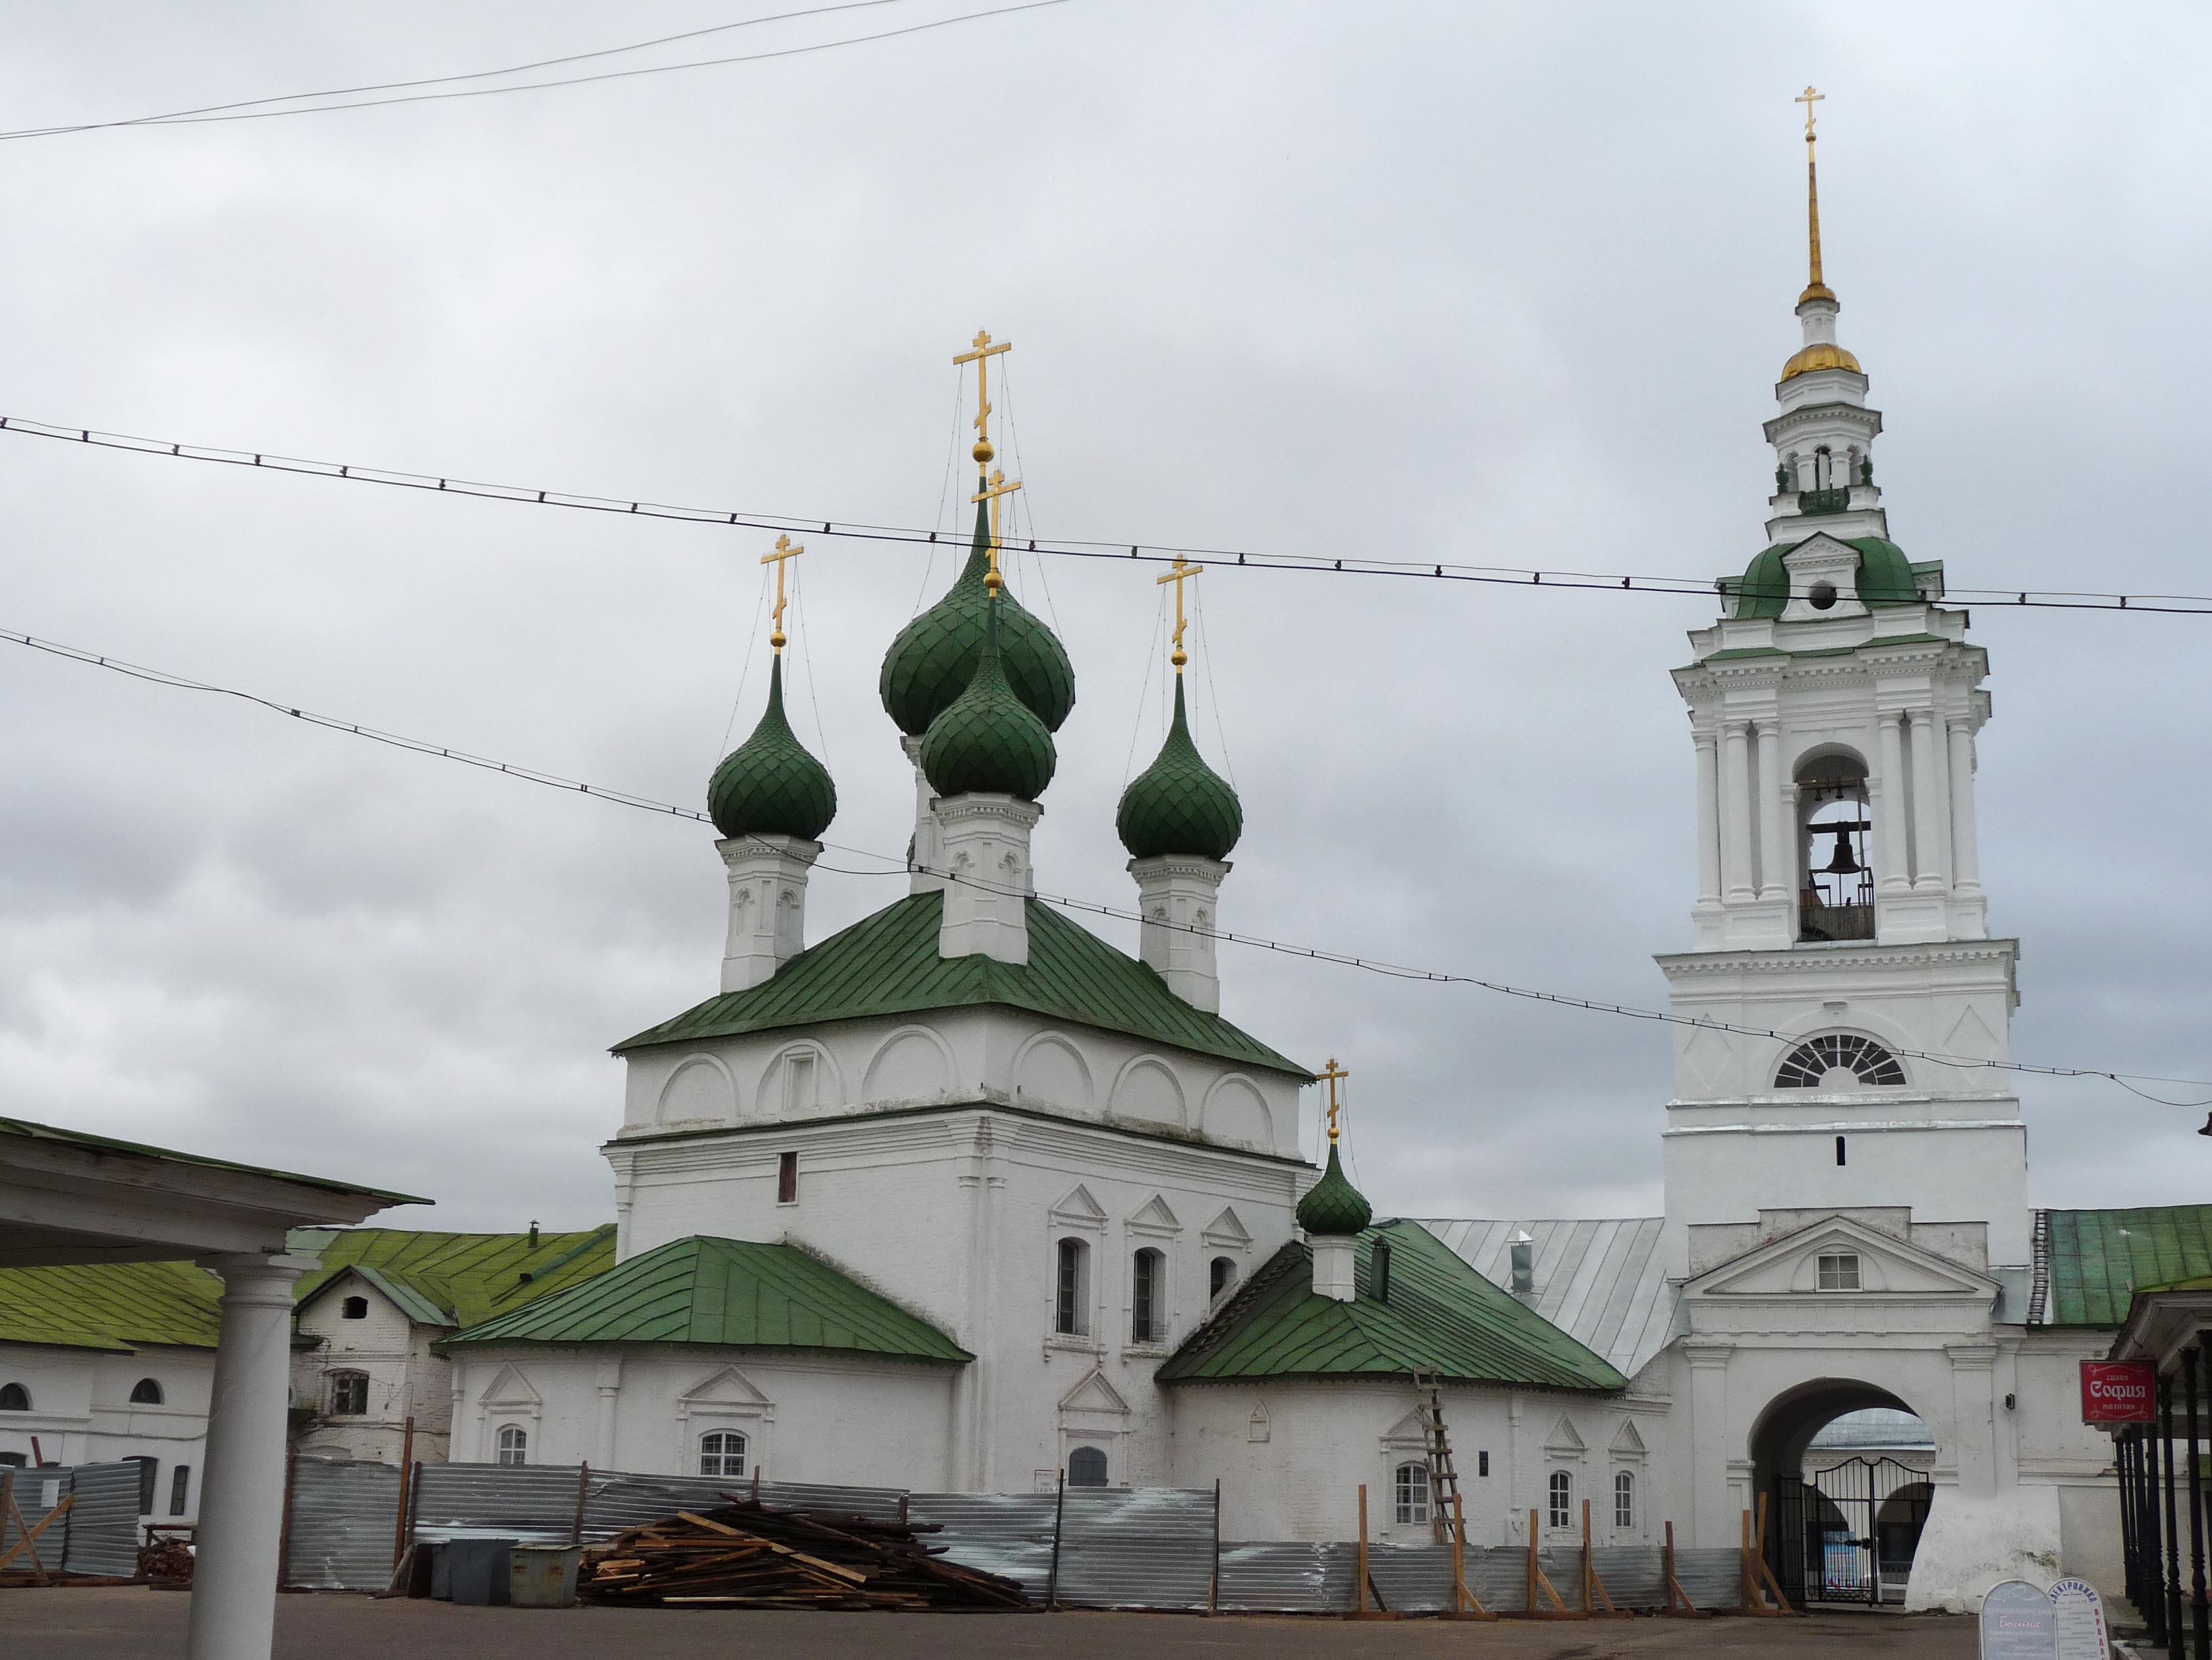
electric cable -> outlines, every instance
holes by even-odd
[[[581,510],[623,516],[921,545],[951,540],[958,532],[719,508],[695,508],[302,459],[264,452],[234,451],[0,416],[0,431],[135,453],[481,499]],[[1814,590],[1742,584],[1740,580],[1539,569],[1465,563],[1389,560],[1359,556],[1341,557],[1063,538],[1048,542],[1031,538],[1024,550],[1060,557],[1166,563],[1182,558],[1210,569],[1292,571],[1334,575],[1391,577],[1537,588],[1749,599],[1811,599]],[[1948,588],[1943,599],[2004,607],[2212,617],[2212,595]]]
[[[815,869],[856,876],[905,878],[915,873],[988,892],[1033,898],[1060,909],[1158,927],[1298,958],[1346,966],[1395,979],[1469,986],[1509,997],[1641,1021],[1788,1042],[1796,1037],[1774,1030],[1642,1008],[1518,986],[1475,975],[1406,965],[1382,959],[1205,927],[1147,918],[1137,910],[1015,886],[917,864],[908,857],[826,842],[824,848],[881,862],[882,870],[816,863]],[[0,638],[42,654],[100,668],[147,683],[235,699],[335,732],[660,816],[712,824],[708,813],[323,714],[249,691],[182,676],[11,629],[0,629]],[[1898,1048],[1892,1053],[1951,1068],[2108,1080],[2158,1104],[2189,1110],[2212,1105],[2212,1097],[2192,1102],[2167,1101],[2133,1087],[2136,1084],[2160,1084],[2194,1089],[2212,1089],[2212,1079],[2129,1073],[2106,1067],[2058,1067]]]

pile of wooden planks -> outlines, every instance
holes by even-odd
[[[779,1510],[725,1494],[730,1503],[707,1514],[690,1511],[623,1534],[586,1552],[579,1578],[580,1594],[596,1601],[699,1606],[905,1610],[1019,1608],[1029,1605],[1021,1587],[1012,1580],[957,1566],[933,1554],[919,1535],[936,1529],[905,1523]]]

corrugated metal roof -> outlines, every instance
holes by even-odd
[[[1662,1218],[1591,1219],[1423,1219],[1422,1225],[1493,1284],[1510,1292],[1511,1279],[1510,1241],[1522,1230],[1534,1240],[1534,1288],[1527,1306],[1602,1356],[1624,1375],[1632,1377],[1651,1360],[1674,1335],[1679,1302],[1677,1289],[1668,1282],[1659,1247]]]
[[[295,1300],[304,1305],[349,1268],[359,1270],[414,1319],[429,1324],[470,1326],[607,1271],[615,1262],[615,1228],[611,1223],[586,1231],[526,1233],[454,1233],[378,1229],[300,1231],[293,1236],[294,1249],[319,1256],[322,1267],[300,1281]]]
[[[1312,1290],[1310,1248],[1297,1242],[1285,1246],[1158,1370],[1162,1383],[1218,1381],[1274,1377],[1404,1377],[1418,1368],[1449,1380],[1581,1389],[1619,1389],[1627,1379],[1605,1359],[1485,1280],[1419,1223],[1393,1219],[1362,1232],[1355,1244],[1357,1298],[1347,1304]],[[1392,1250],[1388,1300],[1376,1296],[1374,1252],[1386,1240]]]
[[[212,1349],[217,1341],[222,1283],[216,1275],[189,1262],[133,1262],[0,1269],[0,1341],[127,1353],[136,1344],[161,1344]]]
[[[655,1342],[836,1350],[908,1359],[964,1362],[973,1358],[939,1329],[796,1247],[691,1236],[645,1252],[599,1275],[444,1340],[449,1343],[548,1342]]]
[[[1010,1006],[1304,1078],[1310,1073],[1219,1017],[1195,1008],[1175,994],[1155,970],[1117,951],[1040,900],[1027,901],[1030,959],[1020,967],[979,955],[948,959],[937,954],[944,896],[933,892],[908,897],[800,953],[759,986],[718,996],[617,1045],[615,1051],[847,1019],[981,1005]]]
[[[2136,1291],[2212,1274],[2212,1206],[2186,1205],[2118,1210],[2052,1210],[2046,1212],[2049,1279],[2045,1308],[2033,1312],[2047,1325],[2117,1329],[2123,1324]]]

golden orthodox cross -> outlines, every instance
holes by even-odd
[[[1825,100],[1825,96],[1808,85],[1805,91],[1792,100],[1805,105],[1807,111],[1806,137],[1808,143],[1814,142],[1816,112],[1814,106],[1817,102]]]
[[[1020,481],[1006,482],[1002,471],[995,471],[990,475],[985,488],[971,497],[971,502],[990,504],[990,538],[988,550],[988,568],[986,584],[994,589],[1001,586],[997,557],[1000,544],[999,500],[1023,488]]]
[[[955,356],[955,366],[975,362],[978,378],[978,411],[974,423],[979,436],[972,454],[980,465],[988,465],[996,453],[988,437],[988,421],[994,409],[988,398],[988,361],[990,357],[1011,350],[1011,342],[994,342],[987,331],[979,330],[969,352]]]
[[[1330,1057],[1320,1078],[1327,1082],[1328,1089],[1328,1139],[1333,1145],[1339,1140],[1340,1104],[1337,1091],[1338,1082],[1351,1076],[1347,1071],[1341,1068],[1334,1057]]]
[[[1192,564],[1179,553],[1170,571],[1156,579],[1156,586],[1175,583],[1176,587],[1176,619],[1173,632],[1171,661],[1179,675],[1188,660],[1188,654],[1182,646],[1187,625],[1184,583],[1201,574],[1203,567]]]
[[[761,562],[765,565],[773,563],[776,569],[777,587],[775,601],[772,615],[771,646],[779,654],[787,642],[781,621],[787,605],[785,580],[787,563],[805,551],[802,545],[793,544],[787,535],[780,535],[774,552],[762,556]]]

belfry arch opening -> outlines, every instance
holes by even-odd
[[[1849,754],[1832,753],[1802,763],[1796,775],[1798,813],[1799,937],[1800,942],[1869,939],[1875,938],[1875,902],[1868,772],[1863,762]]]
[[[1934,1437],[1909,1405],[1893,1393],[1857,1379],[1812,1380],[1775,1398],[1753,1428],[1751,1447],[1754,1487],[1767,1514],[1762,1547],[1770,1566],[1791,1602],[1901,1607],[1933,1498]]]

